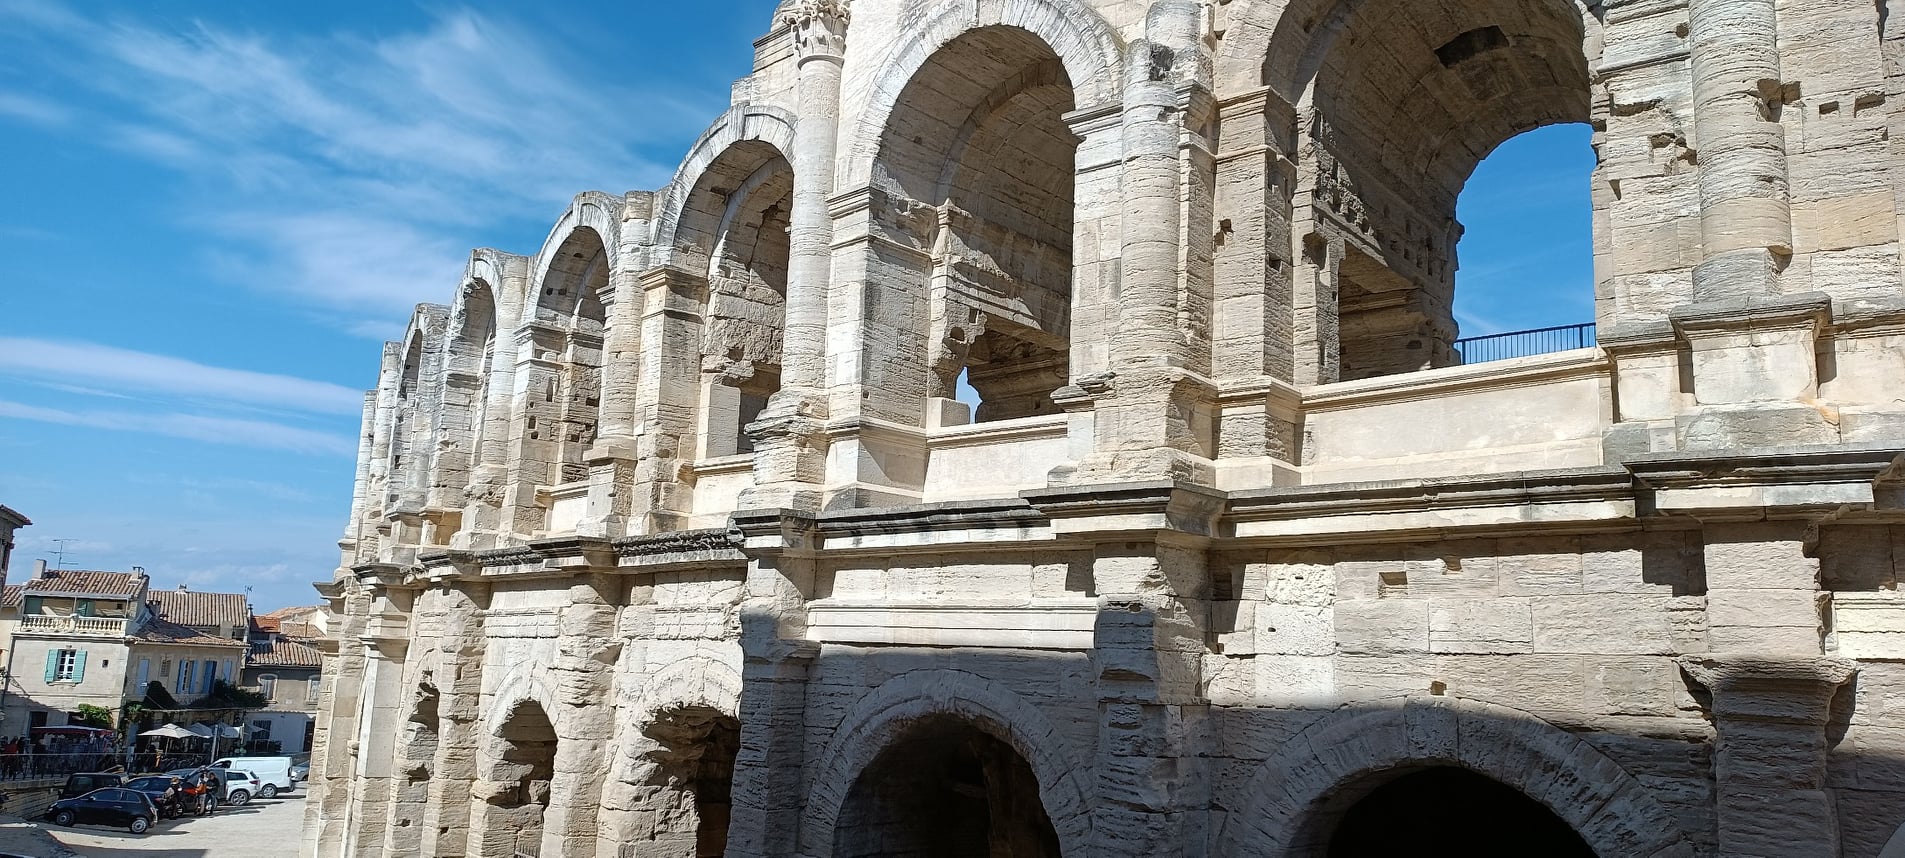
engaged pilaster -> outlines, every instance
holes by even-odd
[[[815,509],[820,505],[820,468],[815,465],[813,451],[824,448],[827,331],[833,224],[828,204],[834,185],[842,71],[850,14],[845,0],[801,0],[783,10],[781,24],[791,29],[797,60],[797,115],[792,156],[793,182],[789,218],[789,263],[786,293],[781,389],[773,395],[756,422],[745,429],[756,442],[756,487],[743,495],[741,505],[747,508]]]
[[[1767,858],[1830,858],[1839,854],[1839,833],[1831,796],[1825,789],[1827,740],[1826,728],[1835,691],[1852,677],[1856,663],[1844,659],[1723,655],[1684,656],[1679,662],[1685,673],[1712,693],[1711,713],[1717,735],[1714,765],[1720,855]]]
[[[1052,475],[1055,482],[1078,484],[1116,479],[1166,479],[1208,484],[1214,482],[1215,388],[1209,380],[1211,277],[1208,229],[1198,226],[1186,232],[1186,214],[1194,224],[1210,214],[1215,172],[1213,142],[1207,134],[1214,125],[1215,105],[1208,86],[1207,23],[1202,5],[1184,0],[1167,0],[1152,5],[1144,40],[1132,45],[1126,62],[1121,129],[1123,164],[1120,183],[1122,198],[1116,332],[1109,350],[1109,371],[1079,379],[1053,396],[1069,411],[1088,399],[1093,407],[1092,450],[1074,469]]]

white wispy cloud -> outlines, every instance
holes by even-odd
[[[74,118],[71,110],[52,101],[21,93],[0,91],[0,117],[8,117],[37,125],[48,126],[64,125]]]
[[[359,414],[362,408],[362,393],[340,385],[290,376],[211,366],[183,359],[92,343],[0,336],[0,372],[42,382],[83,382],[119,393],[164,393],[252,406],[286,408],[315,413]]]
[[[106,430],[160,435],[198,441],[306,454],[354,456],[358,445],[353,439],[325,432],[265,421],[229,418],[195,414],[91,410],[78,411],[42,407],[0,400],[0,418],[6,418]]]
[[[40,0],[0,0],[0,48],[27,57],[78,91],[104,97],[113,108],[66,121],[92,141],[219,184],[197,196],[184,213],[225,241],[210,261],[229,281],[323,309],[348,329],[368,314],[400,316],[421,300],[446,300],[469,247],[484,227],[551,219],[573,193],[590,187],[616,191],[665,183],[674,166],[645,156],[642,146],[688,138],[723,108],[717,92],[690,99],[672,98],[670,83],[599,79],[586,55],[540,38],[529,28],[461,9],[438,12],[423,29],[376,35],[336,33],[318,37],[262,35],[204,22],[76,13],[72,7]],[[533,229],[521,237],[525,253],[542,235]],[[24,101],[14,112],[38,109]]]

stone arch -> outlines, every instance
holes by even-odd
[[[1888,841],[1880,852],[1878,858],[1905,858],[1905,824],[1900,827]]]
[[[837,186],[843,188],[861,187],[871,182],[883,135],[906,87],[935,54],[969,32],[987,27],[1005,26],[1027,31],[1045,43],[1059,58],[1083,108],[1116,104],[1122,89],[1122,43],[1112,26],[1093,8],[1081,0],[1008,0],[999,3],[976,0],[944,0],[901,29],[908,35],[874,62],[878,71],[866,99],[867,107],[846,145],[849,156]]]
[[[728,664],[706,655],[687,656],[671,663],[651,676],[631,708],[629,723],[638,724],[647,722],[666,709],[687,706],[701,707],[738,717],[742,682],[739,672]]]
[[[860,774],[912,723],[931,716],[950,716],[962,719],[1013,748],[1030,766],[1039,784],[1039,797],[1058,836],[1062,853],[1069,858],[1086,855],[1092,846],[1093,823],[1087,783],[1091,769],[1044,714],[1012,690],[975,674],[945,669],[911,671],[886,682],[864,696],[847,711],[812,773],[809,796],[801,827],[801,855],[823,856],[832,854],[837,824],[851,788]]]
[[[1530,714],[1495,704],[1452,698],[1413,698],[1336,709],[1300,732],[1257,768],[1242,790],[1240,806],[1229,809],[1218,854],[1292,858],[1317,856],[1336,818],[1358,797],[1345,795],[1380,773],[1425,766],[1455,766],[1489,777],[1537,801],[1570,825],[1601,856],[1648,856],[1679,854],[1692,848],[1676,820],[1630,773],[1586,742]]]
[[[1309,78],[1305,71],[1314,72],[1319,57],[1340,34],[1345,18],[1367,0],[1248,0],[1241,10],[1229,13],[1222,25],[1224,34],[1216,60],[1214,82],[1220,97],[1231,96],[1266,86],[1290,103],[1298,102]],[[1572,5],[1584,14],[1592,14],[1588,0],[1538,0]]]
[[[534,701],[551,714],[561,711],[557,704],[558,698],[546,665],[539,665],[526,661],[513,664],[503,676],[493,691],[486,695],[490,704],[482,719],[483,736],[488,740],[498,737],[504,723],[513,709],[525,700]]]
[[[699,137],[669,183],[657,192],[654,209],[652,244],[664,253],[675,245],[680,222],[691,195],[711,166],[734,146],[744,141],[755,141],[769,147],[788,163],[792,163],[795,118],[791,112],[769,105],[743,104],[734,106]]]
[[[644,684],[639,694],[619,706],[615,757],[602,793],[600,853],[634,846],[639,854],[672,855],[720,854],[724,852],[732,802],[733,771],[740,738],[739,704],[741,677],[733,667],[708,655],[691,655],[678,660],[643,678],[629,677]]]
[[[1115,40],[1106,34],[1103,55],[1091,50],[1094,14],[1073,21],[1050,13],[1064,3],[1020,3],[977,9],[943,3],[883,67],[843,187],[865,186],[880,242],[864,246],[865,277],[881,279],[887,294],[925,310],[926,326],[862,318],[872,332],[862,339],[863,384],[883,392],[862,402],[863,413],[911,425],[1000,420],[1053,415],[1059,411],[1051,395],[1070,379],[1076,283],[1081,266],[1093,264],[1095,247],[1080,253],[1080,225],[1098,215],[1080,215],[1079,200],[1102,201],[1079,184],[1094,180],[1079,171],[1080,138],[1072,120],[1082,106],[1114,95]],[[976,412],[968,413],[957,397],[968,388],[980,396]]]
[[[569,207],[552,228],[532,264],[527,305],[534,305],[539,294],[551,275],[553,268],[560,263],[563,248],[571,243],[577,231],[586,229],[594,232],[602,245],[608,270],[615,271],[619,260],[621,217],[623,203],[621,199],[600,191],[587,191],[574,196]]]

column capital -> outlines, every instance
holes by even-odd
[[[797,59],[802,62],[816,58],[841,59],[844,55],[846,34],[850,19],[849,0],[801,0],[791,4],[781,13],[780,24],[791,28]]]
[[[1834,692],[1857,672],[1857,663],[1848,659],[1829,657],[1781,657],[1735,654],[1704,654],[1683,656],[1677,660],[1684,673],[1714,694],[1712,708],[1715,715],[1740,719],[1824,724]]]

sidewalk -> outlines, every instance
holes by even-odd
[[[64,846],[38,825],[12,816],[0,816],[0,853],[11,853],[38,858],[79,858],[78,854]]]

